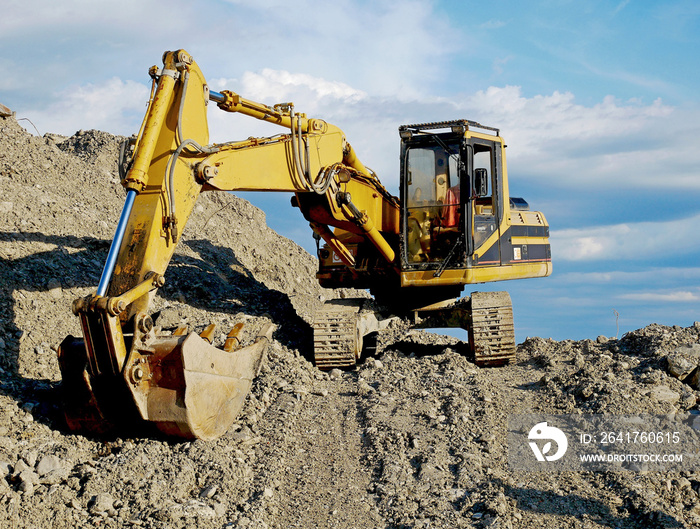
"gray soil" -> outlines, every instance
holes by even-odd
[[[55,349],[67,334],[80,335],[79,322],[69,309],[72,301],[95,290],[124,197],[116,171],[118,137],[99,131],[81,131],[72,137],[32,136],[9,117],[0,119],[0,491],[0,527],[24,528],[121,527],[168,528],[301,528],[620,527],[700,527],[700,475],[692,471],[658,472],[523,472],[508,467],[507,416],[522,413],[668,413],[696,410],[700,393],[692,374],[698,359],[700,323],[687,328],[652,325],[618,338],[563,342],[531,337],[518,346],[518,363],[503,368],[479,369],[463,354],[465,345],[453,338],[395,327],[384,334],[376,356],[347,371],[320,372],[309,361],[311,313],[326,299],[355,294],[322,290],[315,281],[316,259],[266,226],[264,213],[229,193],[201,196],[153,306],[164,328],[184,323],[197,332],[210,322],[221,324],[217,344],[234,324],[245,321],[243,341],[250,341],[267,320],[278,325],[266,361],[239,419],[224,437],[211,442],[164,439],[156,436],[101,439],[67,431],[60,407],[60,378]]]

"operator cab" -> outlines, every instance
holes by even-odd
[[[407,270],[436,270],[436,276],[446,269],[468,268],[476,264],[477,254],[481,256],[480,263],[485,264],[483,258],[493,259],[495,265],[500,263],[498,228],[503,215],[503,177],[501,167],[501,140],[497,130],[469,121],[456,121],[403,126],[399,128],[402,141],[401,154],[401,198],[405,207],[402,212],[402,269]],[[484,129],[496,133],[472,133],[469,127]],[[450,132],[437,132],[447,128]]]

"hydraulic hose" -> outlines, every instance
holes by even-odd
[[[293,105],[290,105],[290,114],[291,122],[290,131],[291,147],[293,163],[302,185],[308,189],[313,189],[309,183],[309,179],[306,174],[306,172],[300,159],[300,150],[299,145],[301,141],[301,128],[299,125],[299,131],[298,135],[295,130],[293,109]]]
[[[182,119],[183,109],[187,92],[189,77],[189,71],[185,69],[182,74],[183,78],[183,86],[180,96],[176,129],[176,138],[179,143],[169,162],[168,181],[168,203],[170,212],[169,219],[169,225],[173,242],[177,242],[178,237],[174,188],[174,170],[177,160],[184,149],[189,146],[202,153],[211,154],[220,150],[216,147],[202,146],[192,139],[183,139],[182,126]]]
[[[300,179],[302,186],[309,190],[321,195],[325,194],[330,184],[335,173],[332,169],[324,171],[324,180],[321,184],[317,184],[311,176],[309,171],[310,163],[310,150],[308,142],[303,139],[302,118],[298,114],[296,117],[297,123],[295,132],[295,127],[293,109],[293,105],[290,105],[290,115],[291,119],[290,134],[293,164]],[[301,145],[303,141],[305,148],[303,152]]]
[[[180,143],[171,157],[168,178],[168,197],[170,213],[169,223],[171,231],[171,235],[173,242],[177,242],[178,235],[177,226],[174,187],[175,166],[178,159],[185,147],[190,146],[202,153],[211,154],[219,151],[218,147],[201,146],[194,139],[186,139]]]

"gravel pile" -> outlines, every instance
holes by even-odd
[[[79,335],[79,323],[70,310],[70,301],[94,291],[123,201],[115,163],[119,138],[97,131],[80,131],[70,138],[51,135],[32,137],[12,117],[0,118],[0,468],[0,526],[23,528],[121,527],[168,528],[333,528],[587,527],[700,527],[700,475],[694,471],[526,473],[508,468],[506,433],[508,415],[520,413],[672,413],[699,409],[700,324],[686,328],[651,325],[617,339],[601,338],[576,342],[530,338],[518,347],[518,363],[501,369],[478,369],[464,354],[464,344],[455,339],[393,325],[379,340],[377,356],[348,371],[319,372],[310,362],[311,314],[326,299],[354,294],[321,290],[315,281],[316,259],[266,227],[264,214],[245,201],[228,194],[202,195],[154,303],[159,325],[170,328],[185,322],[196,331],[212,321],[220,325],[219,345],[234,323],[245,322],[243,341],[250,341],[265,321],[278,325],[266,362],[239,419],[225,436],[213,442],[185,442],[160,438],[94,438],[67,432],[57,403],[60,378],[54,349],[67,334]]]

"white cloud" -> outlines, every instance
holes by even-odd
[[[42,86],[37,71],[60,83],[70,79],[87,98],[79,102],[65,87],[57,94],[33,92],[33,100],[20,104],[3,100],[38,123],[39,130],[66,133],[73,129],[98,126],[112,132],[125,133],[137,129],[145,98],[136,97],[129,88],[131,77],[145,84],[147,67],[158,62],[163,49],[183,46],[193,54],[214,87],[231,89],[251,99],[272,103],[293,100],[298,110],[341,126],[362,158],[386,179],[395,181],[398,170],[398,142],[396,130],[399,124],[467,117],[500,128],[508,143],[509,171],[525,184],[532,179],[560,189],[599,189],[603,192],[633,188],[700,189],[700,151],[696,145],[700,130],[700,108],[675,107],[658,100],[646,104],[640,100],[620,101],[610,96],[596,103],[579,103],[572,92],[526,95],[519,86],[495,86],[454,95],[449,76],[457,64],[469,64],[469,36],[428,2],[414,0],[398,3],[387,0],[359,4],[353,0],[324,3],[302,0],[289,10],[281,0],[231,0],[199,9],[177,0],[163,13],[155,0],[148,0],[137,11],[137,0],[103,6],[83,0],[58,3],[41,0],[31,17],[21,2],[10,2],[0,23],[0,42],[13,37],[48,35],[63,55],[34,53],[29,63],[12,56],[0,87],[17,94]],[[213,136],[221,139],[279,132],[250,123],[212,114],[211,123]],[[196,26],[212,8],[218,15],[207,19],[207,38],[195,38],[186,29]],[[595,239],[581,240],[581,253],[596,254],[602,250]],[[109,97],[109,110],[91,102],[90,94]],[[512,57],[507,54],[492,59],[491,66],[497,70]],[[494,29],[503,23],[500,19],[485,19],[481,24]],[[111,87],[108,78],[118,72],[122,87]],[[66,54],[76,46],[82,46],[81,52]],[[152,24],[158,13],[165,22]],[[458,53],[466,58],[462,61],[453,60]],[[81,83],[81,76],[96,84]],[[91,76],[94,64],[101,68]],[[173,32],[181,36],[173,43]]]
[[[348,114],[347,110],[367,97],[366,93],[341,82],[327,80],[306,74],[296,73],[281,70],[263,69],[260,73],[245,72],[240,80],[220,78],[211,80],[210,84],[214,90],[229,90],[239,93],[242,97],[271,106],[284,102],[294,102],[296,112],[305,113],[310,117],[318,117],[336,125],[338,117]],[[240,137],[272,135],[285,132],[277,126],[264,123],[245,117],[235,117],[227,113],[222,113],[212,105],[209,114],[209,121],[212,141],[222,142]]]
[[[700,189],[700,154],[695,140],[700,134],[700,109],[696,107],[680,108],[665,104],[659,98],[648,105],[636,100],[621,102],[611,96],[605,97],[601,102],[588,106],[576,102],[574,93],[556,91],[547,95],[524,96],[520,87],[514,86],[493,87],[464,95],[462,101],[454,101],[455,110],[474,117],[477,121],[500,128],[509,145],[508,156],[509,166],[521,174],[536,176],[563,187],[601,186],[604,191],[632,186],[636,188],[664,186],[668,188]]]
[[[671,253],[675,256],[700,251],[700,238],[696,237],[700,230],[700,214],[689,218],[670,221],[646,222],[552,231],[551,238],[553,259],[559,259],[571,261],[600,260],[647,260],[653,256],[658,256],[660,252]]]
[[[211,86],[218,90],[229,89],[239,93],[243,96],[270,105],[282,102],[293,101],[300,111],[308,113],[315,112],[324,107],[324,102],[330,102],[331,107],[341,104],[353,104],[367,97],[366,93],[341,82],[328,80],[310,75],[266,68],[258,73],[252,72],[245,72],[241,80],[220,78],[210,81]]]
[[[55,95],[55,100],[44,109],[37,110],[17,108],[18,117],[29,117],[42,134],[49,132],[70,135],[81,129],[96,129],[108,131],[117,134],[129,135],[135,132],[145,113],[148,100],[149,88],[145,85],[131,81],[123,81],[117,78],[113,78],[101,83],[71,87]]]
[[[625,286],[639,284],[652,284],[665,287],[667,283],[673,283],[696,284],[700,283],[700,268],[666,267],[654,267],[636,271],[622,270],[583,272],[571,272],[557,275],[557,280],[567,284],[603,285],[602,286],[610,285]]]
[[[297,110],[324,119],[344,128],[352,144],[366,144],[368,153],[378,161],[371,162],[386,174],[394,175],[397,171],[396,130],[399,124],[466,117],[500,128],[509,145],[508,160],[510,171],[524,181],[531,178],[563,188],[600,188],[602,192],[631,188],[654,187],[700,189],[700,153],[692,139],[700,135],[700,109],[678,109],[657,100],[646,106],[638,101],[622,103],[610,96],[591,107],[576,103],[574,94],[558,92],[526,98],[518,86],[494,87],[459,96],[412,99],[385,97],[330,78],[283,70],[265,69],[256,72],[244,72],[240,79],[216,79],[217,88],[228,87],[244,96],[271,104],[284,101],[294,101]],[[580,241],[581,253],[598,255],[601,250],[599,241],[593,238]],[[393,154],[390,162],[385,161],[388,152]]]
[[[700,134],[700,110],[674,108],[657,100],[647,106],[637,101],[622,103],[610,97],[590,107],[576,103],[573,94],[558,92],[526,98],[518,86],[494,87],[461,96],[408,99],[382,96],[333,78],[298,71],[264,68],[256,71],[243,71],[239,78],[209,77],[212,87],[219,90],[228,88],[248,98],[269,104],[294,101],[296,110],[340,126],[363,160],[385,178],[390,186],[396,181],[398,172],[398,137],[396,131],[399,124],[466,117],[500,128],[508,143],[508,168],[525,186],[530,178],[563,189],[598,189],[606,193],[632,188],[700,189],[700,154],[695,140]],[[45,109],[16,108],[36,123],[41,132],[70,133],[79,128],[98,128],[122,134],[134,132],[138,128],[147,98],[145,85],[115,78],[96,84],[83,84],[54,94],[55,102]],[[212,138],[221,141],[256,135],[279,134],[279,129],[209,112]],[[610,246],[610,237],[616,240],[624,238],[624,225],[609,233],[577,234],[576,248],[567,247],[566,255],[578,259],[599,255]]]
[[[236,14],[231,21],[236,24],[235,52],[229,55],[216,53],[216,65],[226,71],[258,71],[267,67],[294,73],[299,72],[340,81],[376,95],[407,99],[423,96],[430,87],[443,85],[450,57],[460,49],[464,42],[458,29],[453,27],[449,19],[434,12],[432,3],[418,0],[360,2],[349,0],[330,2],[299,0],[292,8],[286,3],[274,0],[266,1],[228,1],[234,7],[225,10]],[[230,29],[216,26],[211,31],[225,40],[231,40]]]
[[[153,23],[157,14],[163,15],[163,5],[157,0],[123,0],[119,2],[96,2],[92,0],[69,0],[61,2],[50,0],[33,0],[29,3],[22,0],[6,0],[3,4],[2,18],[0,16],[0,33],[5,37],[20,37],[30,33],[36,33],[37,37],[61,33],[67,38],[76,38],[80,35],[67,33],[74,29],[91,32],[96,31],[108,32],[123,24],[126,30],[130,27],[148,27],[156,31],[167,31]],[[188,17],[184,16],[189,4],[180,0],[169,0],[168,10],[173,13],[179,13],[181,17],[171,16],[167,27],[172,31],[172,23],[182,27],[186,25]],[[42,36],[39,32],[46,32]]]
[[[665,291],[660,292],[656,291],[652,292],[637,292],[620,295],[619,298],[625,300],[645,302],[674,303],[690,303],[700,301],[700,296],[698,292],[686,291],[675,291],[671,292]]]

